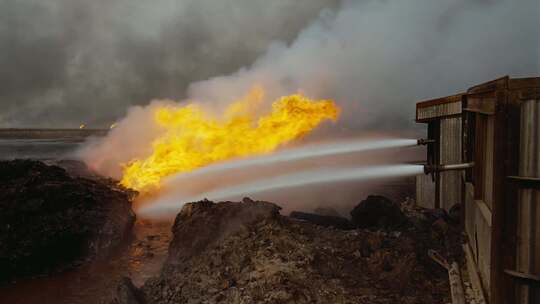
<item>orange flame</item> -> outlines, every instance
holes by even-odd
[[[282,97],[273,102],[271,112],[257,119],[255,113],[263,102],[264,91],[260,88],[255,88],[245,97],[229,105],[225,111],[222,119],[214,119],[200,107],[195,104],[191,104],[181,107],[160,107],[155,112],[155,122],[165,130],[164,134],[153,142],[153,153],[145,159],[135,159],[125,166],[121,185],[140,191],[147,191],[158,187],[162,178],[173,174],[190,171],[217,162],[229,159],[270,153],[282,145],[305,135],[314,129],[324,120],[336,120],[339,115],[339,108],[332,100],[311,100],[299,94]]]

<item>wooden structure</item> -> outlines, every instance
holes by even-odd
[[[437,141],[428,151],[428,161],[434,164],[445,164],[467,162],[475,162],[475,167],[464,172],[442,172],[434,176],[434,189],[423,187],[426,178],[417,180],[417,198],[422,206],[448,208],[455,203],[463,203],[464,229],[469,241],[465,247],[469,261],[469,271],[479,278],[478,286],[488,303],[540,303],[540,78],[528,78],[514,79],[504,77],[471,88],[465,93],[418,103],[416,121],[428,124],[428,135]],[[421,201],[429,196],[428,191],[434,191],[432,202]]]
[[[462,162],[462,109],[464,94],[459,94],[451,96],[417,103],[416,118],[417,122],[428,123],[428,138],[436,140],[435,144],[428,146],[428,162],[432,164],[453,164]],[[462,173],[458,171],[450,171],[446,172],[435,173],[435,178],[428,176],[417,176],[417,201],[421,206],[429,208],[442,208],[449,210],[453,205],[461,202],[461,197],[460,195],[462,186],[461,177]]]

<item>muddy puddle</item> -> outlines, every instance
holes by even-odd
[[[91,303],[106,303],[110,299],[122,277],[129,276],[137,287],[150,277],[157,275],[161,266],[166,258],[168,245],[172,235],[170,229],[172,223],[158,223],[139,220],[134,224],[132,237],[120,248],[107,259],[95,261],[77,268],[48,276],[22,279],[8,284],[0,285],[0,303],[20,304],[49,303],[66,304]]]

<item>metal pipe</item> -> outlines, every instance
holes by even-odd
[[[436,142],[434,139],[418,139],[417,141],[417,145],[425,145],[432,144]]]
[[[468,163],[453,164],[441,165],[424,165],[424,172],[425,174],[429,174],[437,172],[448,171],[463,170],[471,168],[474,166],[474,162],[470,162]]]

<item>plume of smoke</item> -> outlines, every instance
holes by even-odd
[[[83,121],[90,128],[106,127],[126,114],[126,109],[134,105],[144,105],[154,98],[184,98],[186,88],[191,82],[235,71],[241,66],[249,64],[275,40],[291,41],[299,31],[325,7],[334,7],[338,0],[158,0],[154,1],[138,0],[36,0],[14,1],[0,1],[0,84],[0,127],[78,127]]]
[[[323,9],[317,18],[301,31],[292,43],[275,42],[252,64],[230,74],[192,83],[188,89],[187,97],[218,107],[244,94],[255,83],[267,88],[268,99],[300,91],[312,97],[335,99],[345,110],[338,128],[352,130],[404,130],[414,128],[412,120],[415,100],[451,94],[475,84],[503,75],[528,76],[539,72],[540,37],[539,33],[538,2],[534,0],[522,0],[518,4],[509,0],[485,1],[431,1],[427,0],[387,1],[366,0],[362,1],[342,1],[337,10]],[[142,143],[146,150],[154,136],[151,123],[146,125],[147,120],[134,119],[130,113],[108,139],[82,154],[91,163],[96,163],[95,158],[109,158],[110,163],[129,161]],[[257,35],[248,35],[242,38],[247,42]],[[132,112],[151,111],[152,106]],[[239,28],[248,27],[253,23],[239,24]],[[335,129],[326,131],[333,136],[337,133]],[[120,137],[121,141],[110,138]],[[223,52],[231,50],[224,47]]]
[[[508,74],[519,76],[535,75],[539,72],[540,23],[538,1],[530,0],[516,2],[508,0],[500,1],[445,1],[412,0],[408,1],[344,1],[337,12],[325,11],[290,44],[276,43],[250,67],[241,69],[232,75],[221,76],[192,84],[189,88],[189,95],[201,100],[213,101],[229,99],[233,96],[238,96],[254,83],[263,83],[274,97],[301,90],[315,98],[334,98],[346,108],[344,120],[349,128],[359,128],[374,127],[378,129],[411,126],[415,101],[421,98],[428,98],[455,93],[472,85]]]
[[[153,109],[161,106],[173,104],[175,102],[166,100],[156,101],[145,107],[137,106],[130,108],[128,113],[125,118],[112,129],[105,138],[92,138],[88,140],[86,144],[77,151],[78,156],[83,158],[90,168],[104,175],[119,179],[122,172],[122,165],[132,159],[144,157],[152,153],[152,148],[151,142],[160,135],[160,130],[154,122]]]

